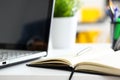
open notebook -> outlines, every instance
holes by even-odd
[[[0,68],[13,64],[17,63],[34,59],[39,58],[45,56],[47,56],[47,52],[49,39],[49,35],[51,23],[52,16],[53,10],[53,0],[4,0],[6,1],[2,0],[0,2]]]
[[[56,69],[68,71],[72,71],[71,72],[69,79],[70,80],[71,80],[72,76],[74,72],[81,72],[94,74],[114,76],[119,76],[120,78],[120,63],[119,65],[120,57],[120,49],[119,51],[115,51],[110,48],[110,46],[108,47],[104,45],[103,46],[95,45],[97,46],[93,46],[86,48],[79,53],[77,54],[67,54],[66,56],[66,54],[62,56],[57,56],[57,57],[55,56],[47,58],[46,57],[39,60],[40,59],[31,62],[27,64],[28,66],[37,67],[45,68]]]

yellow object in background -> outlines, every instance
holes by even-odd
[[[96,22],[103,17],[103,13],[102,10],[98,9],[100,8],[92,7],[85,7],[81,9],[81,22],[86,23],[91,23]]]
[[[77,34],[77,37],[76,42],[79,43],[96,43],[97,42],[99,37],[100,31],[92,30],[88,31],[80,32]]]
[[[77,35],[77,40],[76,38],[77,41],[75,42],[80,43],[87,43],[86,34],[85,36],[86,32],[79,32]]]

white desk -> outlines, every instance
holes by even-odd
[[[21,64],[9,67],[2,69],[0,69],[0,80],[68,80],[70,73],[69,71],[56,70],[52,69],[38,68],[34,67],[30,67],[26,66],[26,63],[22,63],[24,64]],[[73,80],[120,80],[120,77],[104,76],[100,75],[96,75],[81,73],[75,73],[72,79]],[[104,47],[108,46],[109,45],[104,45]],[[51,55],[53,55],[52,52]],[[56,54],[55,52],[54,54]]]

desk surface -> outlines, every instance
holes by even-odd
[[[0,80],[57,80],[55,79],[60,80],[68,80],[70,73],[69,71],[56,70],[52,69],[38,68],[34,67],[30,67],[26,66],[26,63],[21,63],[23,64],[20,64],[9,67],[1,69],[0,70]],[[104,76],[100,75],[96,75],[81,73],[75,73],[73,77],[73,80],[94,80],[92,79],[97,80],[120,80],[120,77]],[[56,54],[57,51],[54,51],[54,54],[53,51],[49,52],[52,54],[48,56],[51,56],[53,55]],[[97,46],[101,46],[108,47],[106,46],[110,47],[109,46],[104,44],[105,45],[101,44]],[[57,55],[61,53],[59,50],[60,53],[57,53]],[[72,53],[72,50],[71,51]]]

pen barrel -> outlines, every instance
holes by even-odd
[[[111,36],[112,40],[111,38],[112,42],[112,49],[116,51],[119,50],[120,50],[120,18],[118,18],[118,20],[117,18],[115,22],[111,22]]]

